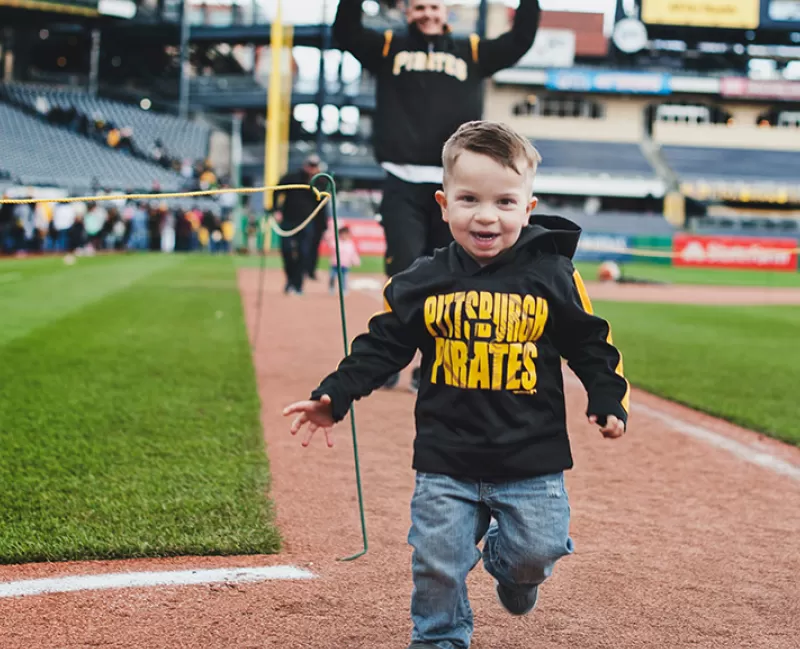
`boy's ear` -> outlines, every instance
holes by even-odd
[[[533,212],[538,204],[538,198],[534,195],[529,202],[528,209],[528,213]]]
[[[437,190],[435,194],[435,198],[441,209],[442,213],[442,217],[445,222],[449,221],[448,220],[447,215],[447,199],[445,193],[441,190]]]

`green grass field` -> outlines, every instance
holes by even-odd
[[[278,550],[279,542],[267,493],[269,480],[254,373],[231,259],[151,255],[85,259],[68,268],[60,258],[0,262],[0,449],[0,563],[189,554],[268,553]]]
[[[0,526],[0,562],[204,554],[271,553],[280,547],[268,493],[269,474],[259,415],[259,401],[235,277],[236,267],[260,267],[259,258],[158,255],[81,258],[74,266],[66,266],[60,258],[0,261]],[[597,302],[597,311],[612,322],[615,340],[624,353],[627,376],[639,387],[799,445],[798,410],[788,388],[800,381],[800,307],[731,307]],[[798,285],[796,274],[690,271],[643,265],[633,275],[649,271],[670,282],[762,285]],[[366,256],[363,271],[381,273],[382,260]],[[279,258],[270,255],[267,267],[279,267]],[[592,266],[580,265],[586,277],[592,278]]]
[[[758,306],[736,307],[596,302],[596,313],[611,321],[615,342],[623,353],[626,374],[633,384],[651,392],[800,446],[800,432],[797,421],[800,410],[791,389],[800,382],[800,346],[796,337],[800,331],[800,308],[792,306]]]

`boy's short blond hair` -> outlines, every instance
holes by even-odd
[[[500,122],[484,120],[463,123],[444,144],[442,156],[445,181],[455,165],[460,154],[465,151],[486,155],[496,162],[522,175],[530,169],[531,179],[535,176],[538,166],[542,159],[540,154],[529,140],[510,127]],[[524,166],[520,168],[521,161]]]

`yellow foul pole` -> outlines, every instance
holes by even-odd
[[[281,142],[281,90],[283,37],[282,6],[281,0],[277,0],[277,10],[271,26],[271,70],[268,87],[266,143],[265,141],[265,166],[264,173],[266,186],[274,186],[278,184],[280,177],[280,171],[279,158]],[[273,191],[265,191],[264,196],[264,209],[273,209]]]

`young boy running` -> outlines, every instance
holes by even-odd
[[[331,427],[345,417],[352,403],[382,386],[387,377],[409,364],[418,348],[422,353],[422,378],[415,408],[416,428],[413,467],[417,471],[408,541],[413,548],[412,649],[468,649],[472,637],[473,617],[467,594],[466,577],[482,557],[485,569],[495,578],[498,601],[512,615],[524,615],[535,607],[539,586],[550,576],[558,559],[574,552],[569,532],[570,510],[562,473],[573,466],[566,425],[561,359],[565,358],[588,392],[587,417],[608,438],[620,438],[626,430],[630,386],[623,375],[622,357],[612,343],[609,323],[594,315],[581,278],[571,263],[581,231],[576,224],[556,216],[529,216],[537,202],[531,191],[540,156],[527,139],[500,123],[476,120],[458,128],[443,149],[444,183],[436,197],[455,242],[391,278],[384,290],[384,310],[369,321],[368,331],[355,339],[350,353],[306,400],[287,406],[284,415],[296,415],[290,431],[295,434],[308,423],[304,447],[320,428],[331,446]]]

